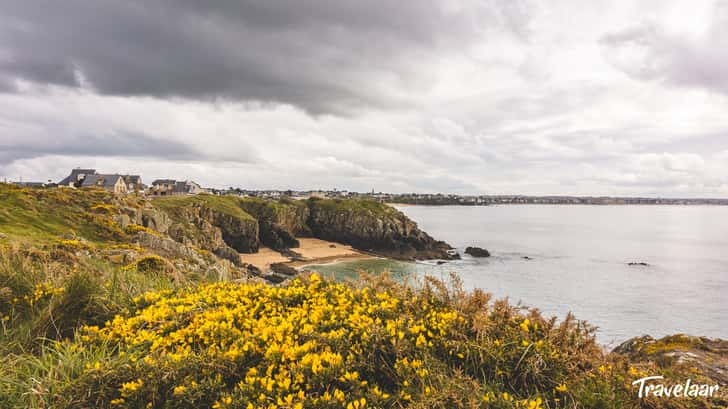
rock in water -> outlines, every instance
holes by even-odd
[[[629,261],[628,266],[640,266],[645,267],[649,266],[649,264],[645,262],[630,262]]]
[[[481,258],[488,257],[491,255],[488,250],[478,247],[467,247],[465,251],[465,253],[470,255],[473,257]]]

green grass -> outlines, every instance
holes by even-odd
[[[120,241],[126,236],[112,220],[109,207],[115,208],[115,203],[121,203],[126,206],[138,206],[138,199],[133,196],[119,198],[108,192],[97,189],[29,189],[7,184],[0,184],[0,232],[6,235],[12,241],[20,241],[37,245],[53,242],[63,235],[79,236],[91,241],[97,242]]]
[[[152,202],[154,206],[163,210],[173,213],[178,209],[195,205],[204,205],[215,211],[243,220],[255,220],[255,218],[245,211],[240,205],[241,199],[233,196],[219,196],[207,194],[201,194],[192,196],[175,196],[154,198]]]
[[[289,200],[285,201],[282,200],[278,201],[274,200],[250,197],[243,198],[238,198],[239,205],[249,213],[253,215],[257,218],[263,218],[274,219],[282,212],[292,206],[299,206],[304,207],[306,206],[305,202]]]
[[[397,216],[400,212],[391,206],[373,200],[365,199],[309,199],[310,206],[314,208],[318,207],[323,209],[335,211],[358,212],[366,212],[376,216]]]

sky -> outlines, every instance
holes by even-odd
[[[558,194],[687,197],[728,197],[728,2],[719,0],[551,0],[423,0],[419,1],[349,0],[222,0],[208,3],[194,0],[5,0],[0,15],[0,180],[59,181],[75,167],[93,167],[103,173],[140,173],[146,183],[158,178],[192,179],[206,186],[257,189],[344,189],[356,191],[439,192],[466,194]]]

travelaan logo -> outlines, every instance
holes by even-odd
[[[632,382],[632,385],[638,386],[638,395],[640,398],[653,397],[680,398],[713,397],[719,390],[719,385],[697,384],[693,384],[690,379],[683,383],[679,384],[667,385],[659,381],[665,378],[662,376],[648,376]]]

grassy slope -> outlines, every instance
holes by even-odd
[[[275,220],[280,213],[286,211],[287,208],[291,206],[298,206],[305,207],[306,203],[302,201],[289,200],[284,202],[272,200],[251,197],[239,198],[240,205],[250,213],[260,218],[269,218]]]
[[[110,215],[116,208],[118,199],[109,193],[102,190],[92,189],[85,190],[65,189],[28,189],[0,183],[0,231],[11,239],[28,243],[47,243],[55,241],[62,235],[77,235],[94,242],[102,242],[123,239],[123,232],[113,224]],[[128,197],[123,204],[127,206],[139,205],[133,197]]]
[[[399,215],[399,212],[394,208],[388,205],[376,201],[363,199],[313,199],[309,201],[313,207],[318,207],[323,209],[336,211],[357,212],[365,211],[379,217],[390,217]]]
[[[245,211],[241,206],[241,199],[233,196],[218,196],[206,194],[191,196],[178,196],[155,198],[153,201],[154,206],[166,211],[173,213],[175,209],[191,205],[204,205],[218,212],[229,215],[242,220],[255,220],[255,218]]]

